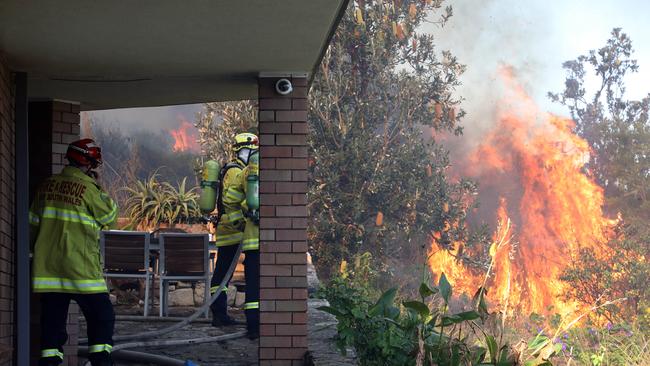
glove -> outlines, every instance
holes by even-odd
[[[233,223],[233,227],[234,227],[239,231],[243,231],[245,227],[245,220],[238,220],[234,222]]]

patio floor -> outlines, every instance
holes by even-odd
[[[258,340],[252,341],[247,338],[240,338],[224,342],[166,347],[134,348],[129,350],[156,354],[183,360],[190,360],[202,366],[215,365],[249,366],[258,364]],[[186,339],[220,335],[245,331],[245,325],[222,328],[213,328],[209,322],[196,322],[186,327],[156,339],[160,340],[167,339]],[[168,321],[128,321],[118,320],[116,322],[115,335],[123,335],[160,329],[174,324]],[[177,308],[170,308],[170,316],[189,316],[195,308]],[[127,307],[117,306],[115,309],[117,314],[124,315],[137,315],[136,310]],[[241,310],[231,310],[230,315],[245,323],[245,318]],[[80,334],[85,335],[86,331],[85,321],[80,317]],[[127,365],[126,363],[116,363],[116,365]],[[139,365],[139,364],[128,363],[128,365]]]

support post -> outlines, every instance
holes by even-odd
[[[260,179],[260,274],[260,314],[261,318],[259,352],[260,366],[282,365],[291,366],[302,365],[307,349],[307,259],[307,173],[308,163],[307,150],[308,80],[305,74],[300,75],[292,73],[285,75],[260,75],[259,82]],[[285,96],[277,92],[276,83],[282,79],[290,80],[293,85],[293,91]]]
[[[27,73],[15,73],[15,205],[16,255],[15,262],[16,266],[15,307],[16,324],[15,329],[16,334],[15,353],[16,365],[29,365],[30,353],[30,246],[28,214],[29,206],[29,163],[27,77]]]

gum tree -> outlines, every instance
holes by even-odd
[[[406,273],[425,260],[432,233],[437,232],[448,245],[465,237],[464,219],[473,185],[465,181],[458,184],[450,182],[445,172],[449,164],[447,152],[434,138],[441,134],[462,133],[458,123],[464,113],[459,107],[460,100],[452,95],[465,68],[450,52],[438,52],[432,35],[418,32],[421,23],[433,21],[442,27],[452,15],[451,6],[443,9],[441,0],[361,1],[351,1],[314,78],[310,94],[310,175],[309,207],[312,220],[309,227],[311,251],[319,271],[326,276],[334,266],[360,252],[371,252],[378,268],[385,273]]]
[[[636,60],[632,58],[633,51],[631,39],[619,28],[615,28],[604,46],[563,64],[567,74],[564,90],[560,93],[549,93],[550,99],[567,107],[576,123],[575,131],[587,140],[593,150],[588,165],[589,172],[605,190],[605,209],[613,216],[619,215],[620,219],[607,246],[605,253],[595,253],[590,250],[583,250],[575,261],[575,265],[564,272],[563,279],[572,284],[569,297],[590,305],[617,298],[627,298],[623,306],[601,309],[602,314],[612,321],[618,316],[629,317],[639,313],[650,306],[650,292],[647,285],[647,279],[650,274],[649,254],[650,231],[647,224],[650,216],[650,94],[639,100],[629,99],[626,94],[625,79],[637,72],[639,68]],[[598,82],[595,88],[589,88],[584,81],[593,76]]]

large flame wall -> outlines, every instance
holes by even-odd
[[[583,171],[590,152],[587,142],[572,133],[573,121],[541,111],[518,83],[511,69],[504,68],[499,72],[506,91],[497,109],[492,129],[485,135],[478,146],[464,157],[464,161],[458,165],[462,171],[456,173],[477,180],[479,184],[479,200],[485,203],[500,202],[496,216],[499,223],[492,248],[493,268],[487,284],[489,300],[500,307],[523,312],[569,312],[575,306],[562,300],[566,285],[560,279],[561,272],[575,260],[580,247],[590,247],[602,252],[607,229],[612,223],[602,214],[603,190]],[[470,272],[450,253],[440,249],[434,240],[429,264],[434,273],[445,272],[460,292],[473,293],[483,280],[479,274]]]

